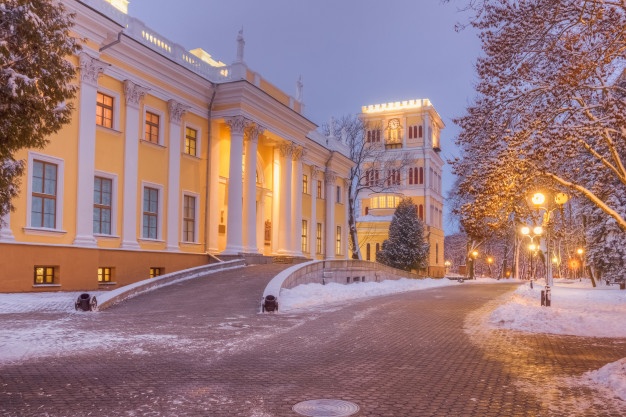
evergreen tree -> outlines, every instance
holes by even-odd
[[[376,255],[378,262],[395,268],[409,271],[426,268],[428,259],[429,250],[429,246],[424,237],[424,226],[422,221],[418,218],[417,211],[417,207],[410,198],[403,198],[396,209],[391,221],[389,229],[389,238],[383,242],[382,248]]]
[[[75,78],[75,67],[66,59],[81,50],[77,40],[69,35],[73,24],[73,18],[59,2],[51,0],[4,0],[0,5],[0,216],[9,212],[12,206],[10,200],[18,194],[18,180],[23,171],[23,162],[13,158],[16,152],[25,148],[43,148],[49,141],[48,137],[70,121],[72,108],[68,101],[75,96],[76,86],[69,83]]]

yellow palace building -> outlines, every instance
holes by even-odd
[[[372,128],[367,133],[366,141],[368,146],[379,146],[384,149],[385,160],[404,161],[405,165],[390,172],[380,172],[379,161],[370,161],[366,168],[371,174],[367,181],[375,181],[385,178],[388,183],[388,192],[365,194],[361,195],[357,204],[357,231],[362,251],[363,260],[375,261],[377,252],[388,237],[389,227],[395,209],[402,198],[407,197],[411,198],[418,208],[418,216],[424,223],[426,241],[430,246],[428,265],[427,270],[422,272],[431,277],[441,277],[445,276],[444,251],[442,172],[444,162],[440,155],[440,134],[445,125],[429,99],[418,99],[364,106],[360,117]]]
[[[19,196],[13,202],[15,210],[3,218],[0,228],[0,292],[11,292],[115,288],[158,275],[205,264],[217,258],[245,255],[249,258],[274,257],[321,259],[347,258],[347,179],[351,165],[344,145],[315,131],[317,126],[305,117],[301,82],[297,82],[293,98],[250,69],[243,60],[245,43],[242,32],[236,39],[237,57],[230,66],[216,60],[202,49],[188,50],[155,32],[127,12],[128,1],[120,0],[64,0],[65,7],[76,14],[75,36],[85,40],[83,51],[71,59],[79,70],[76,82],[79,86],[72,123],[52,137],[47,148],[26,150],[15,156],[27,162]]]

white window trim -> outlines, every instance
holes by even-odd
[[[194,192],[188,191],[183,191],[183,197],[181,201],[182,205],[180,220],[180,225],[181,243],[190,244],[199,243],[199,215],[200,195]],[[186,196],[195,197],[195,205],[194,234],[194,241],[184,241],[184,197]]]
[[[185,122],[182,133],[183,136],[181,146],[181,153],[187,156],[195,158],[199,158],[202,154],[202,129],[198,126],[192,123]],[[186,129],[189,128],[196,130],[197,134],[196,141],[196,155],[191,155],[186,153],[185,151]]]
[[[163,242],[163,230],[164,196],[164,186],[159,184],[143,181],[141,183],[141,196],[140,194],[141,201],[140,224],[139,234],[140,236],[140,240],[149,241],[158,241]],[[158,208],[157,225],[157,239],[148,238],[143,236],[143,225],[144,203],[144,191],[146,187],[151,188],[157,189],[159,194]]]
[[[164,143],[165,117],[165,113],[159,110],[149,106],[145,105],[143,107],[142,132],[141,136],[143,141],[154,145],[158,145],[164,147]],[[151,142],[147,140],[146,135],[145,128],[147,112],[155,114],[159,116],[159,132],[158,143]]]
[[[118,185],[118,175],[114,173],[105,172],[96,170],[94,174],[94,178],[99,177],[110,179],[112,182],[112,190],[111,213],[111,234],[94,234],[94,236],[99,237],[107,238],[118,237],[117,232],[117,221]]]
[[[96,127],[110,130],[114,130],[118,132],[120,131],[120,107],[121,97],[119,93],[112,90],[106,89],[107,88],[98,87],[97,92],[104,94],[113,98],[113,115],[112,128],[108,128],[104,126],[98,125]]]
[[[67,233],[63,230],[63,226],[64,188],[64,160],[59,158],[54,157],[30,151],[28,153],[28,164],[27,205],[27,226],[24,230],[38,232]],[[31,218],[32,214],[32,176],[34,160],[39,160],[57,165],[57,183],[56,206],[56,218],[55,220],[56,228],[33,227]]]

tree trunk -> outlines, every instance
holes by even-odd
[[[356,222],[355,209],[355,200],[352,196],[349,199],[349,217],[348,219],[350,243],[352,254],[351,258],[357,260],[361,259],[360,247],[358,241]]]

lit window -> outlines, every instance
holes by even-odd
[[[342,251],[342,239],[341,226],[337,226],[336,237],[336,255],[341,255]]]
[[[108,267],[99,267],[98,270],[98,282],[101,283],[106,283],[111,282],[112,272],[112,268]]]
[[[194,129],[188,127],[186,128],[185,143],[185,148],[184,153],[190,155],[197,156],[197,137],[198,131]]]
[[[156,114],[150,112],[146,112],[145,131],[145,140],[154,143],[159,143],[159,128],[160,116]]]
[[[158,239],[158,218],[159,202],[158,200],[159,190],[154,188],[146,187],[144,189],[143,212],[143,238],[152,239]]]
[[[34,266],[34,285],[43,284],[54,284],[54,272],[55,268],[52,266]]]
[[[336,189],[336,201],[339,205],[342,201],[341,196],[341,186],[337,186]]]
[[[307,175],[303,175],[303,183],[302,185],[303,189],[303,193],[308,194],[308,177]]]
[[[321,255],[322,251],[322,225],[321,223],[317,223],[316,234],[316,253]]]
[[[318,199],[322,199],[323,198],[322,193],[322,182],[323,181],[319,180],[317,182],[317,197]]]
[[[153,278],[158,276],[163,275],[164,269],[165,268],[159,267],[150,267],[150,271],[149,269],[150,274],[150,278]]]
[[[103,127],[112,128],[113,126],[113,105],[114,101],[113,97],[98,92],[97,95],[96,118],[96,124]]]
[[[302,231],[301,242],[302,252],[307,253],[308,251],[308,224],[307,220],[302,220]]]
[[[111,179],[100,177],[94,177],[94,201],[93,224],[93,234],[101,234],[110,235],[111,231],[112,181]]]
[[[56,224],[57,184],[57,176],[58,166],[54,164],[38,160],[33,160],[32,188],[31,211],[31,227],[40,227],[53,229],[56,228]]]
[[[196,197],[187,195],[184,196],[183,221],[183,242],[195,242],[196,208]]]

